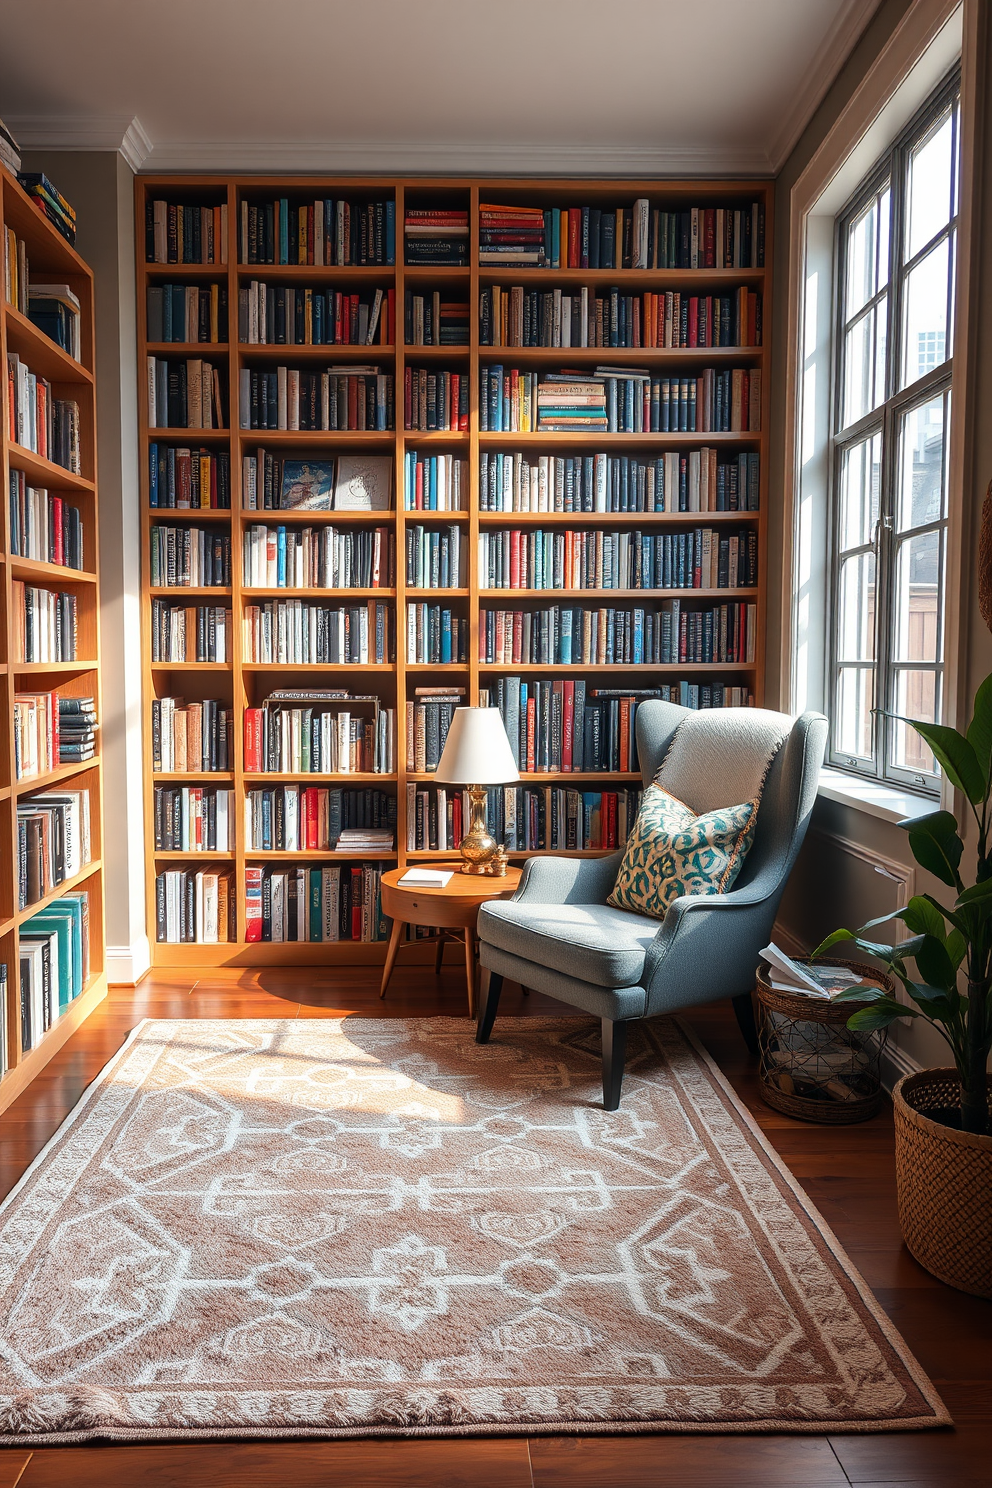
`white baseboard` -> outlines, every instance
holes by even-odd
[[[107,974],[109,984],[128,985],[135,985],[150,967],[150,946],[147,936],[140,936],[132,945],[107,947]]]

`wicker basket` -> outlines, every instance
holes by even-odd
[[[903,1077],[893,1090],[899,1218],[905,1243],[916,1260],[938,1279],[962,1291],[985,1298],[992,1298],[992,1136],[962,1132],[932,1119],[925,1113],[960,1104],[960,1084],[955,1069],[931,1069]],[[992,1080],[989,1076],[989,1098],[992,1111]]]
[[[768,964],[762,961],[757,972],[758,1022],[761,1094],[766,1103],[789,1116],[821,1124],[852,1124],[876,1115],[884,1099],[879,1064],[885,1037],[876,1033],[859,1034],[846,1029],[846,1022],[862,1004],[854,1002],[835,1003],[771,988]],[[893,993],[892,978],[867,964],[829,958],[817,964],[843,966]]]

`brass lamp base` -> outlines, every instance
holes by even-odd
[[[507,864],[506,852],[488,831],[485,819],[486,789],[480,786],[470,786],[469,791],[471,818],[468,832],[462,838],[459,849],[462,860],[458,871],[467,875],[500,877],[505,876]]]

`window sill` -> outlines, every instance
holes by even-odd
[[[920,817],[940,808],[937,799],[905,790],[901,790],[872,779],[858,777],[835,769],[823,768],[820,775],[818,795],[888,822],[897,823],[908,818]]]

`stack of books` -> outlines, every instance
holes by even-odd
[[[70,245],[74,245],[76,236],[76,215],[74,209],[54,186],[45,174],[40,172],[18,172],[18,180],[31,199],[34,206],[51,222]]]
[[[80,301],[67,284],[45,284],[29,283],[28,313],[30,320],[53,341],[77,361],[81,361],[80,316]]]
[[[556,372],[545,374],[538,388],[537,399],[538,425],[539,431],[556,432],[607,432],[608,424],[605,385],[603,381],[588,378],[580,373]]]
[[[405,295],[405,340],[407,345],[469,346],[469,303],[463,300],[451,301],[442,299],[440,291],[435,291],[431,294],[416,294],[408,290]]]
[[[334,851],[352,853],[390,853],[394,848],[395,832],[392,828],[357,827],[342,830],[334,847]]]
[[[20,172],[21,160],[19,149],[14,137],[0,118],[0,162],[11,174],[16,176]],[[6,977],[6,969],[4,965],[4,980]]]
[[[425,773],[435,770],[443,750],[449,728],[456,708],[465,705],[466,688],[453,686],[428,686],[415,688],[414,702],[407,706],[406,748],[407,752],[407,771]]]
[[[94,699],[90,697],[59,697],[58,698],[57,734],[59,764],[74,764],[91,760],[96,754],[96,744],[97,718]]]
[[[480,204],[480,265],[542,267],[546,263],[545,246],[545,214],[541,208],[487,204]]]
[[[442,208],[407,209],[405,213],[404,230],[407,265],[445,265],[468,266],[469,227],[467,210]]]

